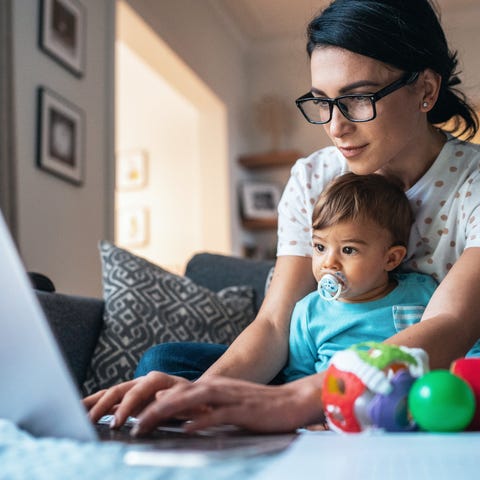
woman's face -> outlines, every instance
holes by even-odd
[[[417,161],[419,147],[427,130],[426,116],[421,111],[422,93],[416,85],[412,84],[401,88],[376,102],[377,117],[371,121],[362,123],[354,123],[345,118],[335,105],[331,121],[324,125],[325,131],[347,160],[350,170],[357,174],[369,174],[385,168],[402,175],[412,161]],[[375,60],[340,48],[329,46],[317,48],[313,51],[311,58],[312,92],[315,96],[331,98],[347,94],[374,93],[400,78],[406,73]]]

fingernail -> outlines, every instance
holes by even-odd
[[[138,436],[140,429],[139,425],[138,423],[134,425],[130,431],[130,435],[134,437]]]
[[[112,429],[114,429],[116,425],[116,419],[114,415],[112,419],[110,422],[109,427]]]

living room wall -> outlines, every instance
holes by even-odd
[[[114,40],[114,1],[82,0],[86,15],[85,74],[78,79],[37,46],[40,1],[16,0],[12,4],[13,10],[15,97],[18,198],[18,226],[19,246],[27,270],[45,273],[55,282],[58,291],[83,295],[101,295],[101,275],[97,244],[100,239],[109,237],[112,226],[109,221],[110,191],[109,159],[113,156],[112,96]],[[85,136],[84,151],[85,173],[83,185],[76,186],[36,167],[36,144],[37,129],[36,94],[39,86],[49,88],[81,109],[85,116]]]
[[[39,1],[15,0],[13,6],[14,41],[15,99],[17,132],[19,247],[27,270],[42,272],[51,277],[60,292],[82,295],[101,295],[101,273],[97,247],[98,241],[103,238],[113,239],[113,204],[114,126],[113,122],[114,84],[115,1],[82,0],[87,17],[86,74],[79,80],[37,47]],[[245,150],[245,136],[239,123],[246,90],[246,74],[241,41],[232,40],[231,32],[206,3],[193,0],[170,0],[166,1],[136,0],[129,3],[227,105],[230,208],[236,213],[237,206],[236,189],[237,176],[242,176],[235,164],[237,155]],[[36,89],[42,85],[54,90],[82,109],[86,117],[85,180],[82,186],[77,187],[38,169],[35,164],[36,118]],[[238,219],[235,213],[230,226],[234,244],[231,250],[238,253],[241,240]]]

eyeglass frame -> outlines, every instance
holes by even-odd
[[[396,91],[404,86],[414,83],[418,79],[420,72],[414,72],[406,74],[399,79],[386,86],[375,93],[355,94],[349,94],[343,95],[333,98],[314,97],[310,91],[295,100],[296,105],[299,109],[307,121],[312,124],[318,124],[323,125],[328,123],[331,121],[333,114],[333,107],[336,105],[339,110],[346,119],[352,122],[359,123],[371,121],[375,119],[377,115],[376,108],[376,102],[382,98]],[[364,97],[370,100],[372,107],[373,115],[371,118],[364,120],[356,120],[349,118],[340,105],[341,98]],[[329,118],[325,121],[316,121],[310,120],[302,108],[302,104],[312,100],[321,100],[329,104]]]

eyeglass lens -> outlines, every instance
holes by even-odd
[[[334,104],[336,104],[341,111],[349,120],[358,121],[366,121],[374,118],[375,114],[373,103],[370,97],[364,96],[348,96],[339,98],[335,101],[331,100],[329,101],[322,99],[313,99],[302,102],[301,106],[310,121],[324,123],[330,121]]]

